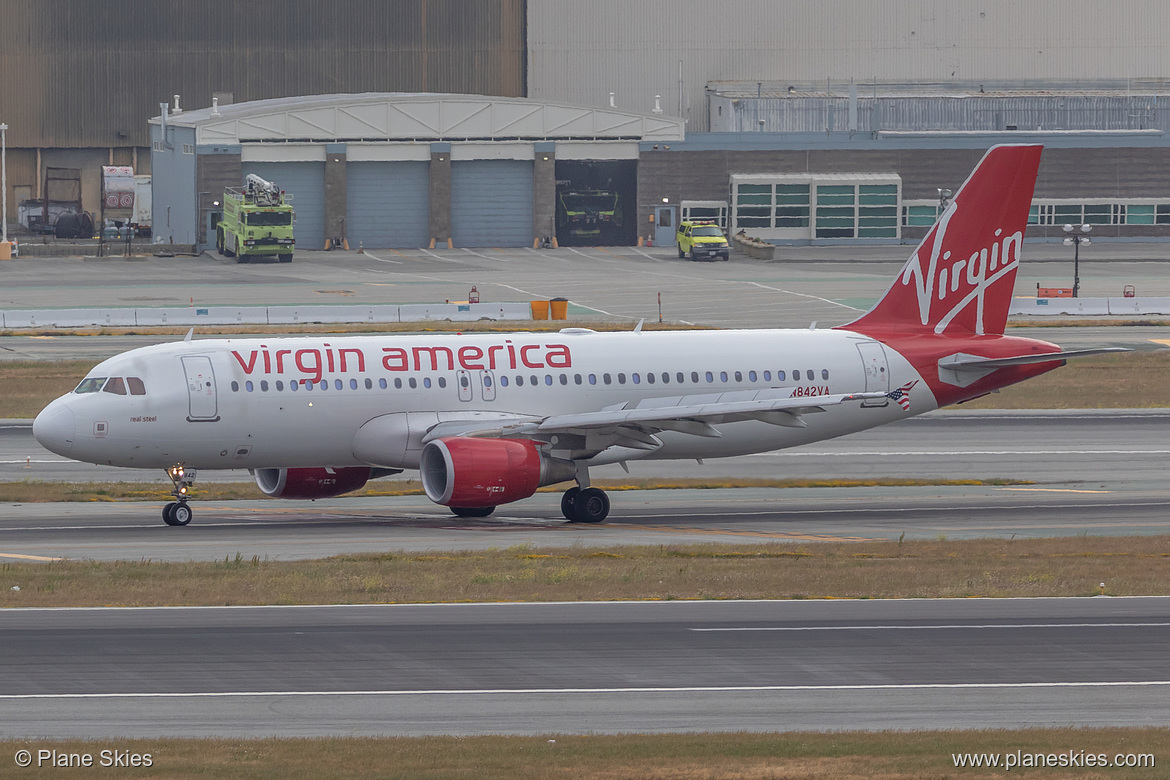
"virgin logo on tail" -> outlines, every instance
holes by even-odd
[[[900,284],[912,287],[917,296],[920,322],[924,327],[933,324],[934,333],[941,333],[967,307],[974,303],[974,323],[970,330],[977,334],[985,334],[985,302],[989,289],[1008,274],[1012,277],[1006,285],[1009,297],[1014,285],[1014,271],[1018,266],[1024,231],[1018,230],[1004,238],[1002,227],[994,231],[996,242],[972,252],[969,257],[956,259],[954,251],[945,248],[947,230],[959,207],[955,201],[947,207],[935,230],[926,238],[930,243],[929,259],[924,269],[923,253],[926,248],[925,242],[911,258],[900,276]],[[931,311],[937,299],[942,313]]]
[[[1002,334],[1012,296],[1041,150],[1040,146],[997,146],[989,150],[916,250],[886,294],[872,310],[845,328],[866,332],[883,331],[952,332],[971,334]]]

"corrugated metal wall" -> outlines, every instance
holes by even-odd
[[[275,2],[228,0],[194,3],[177,0],[56,0],[50,2],[0,0],[0,116],[9,124],[8,145],[15,147],[77,147],[148,146],[146,120],[158,114],[158,104],[178,92],[186,108],[209,107],[213,91],[232,93],[235,102],[296,95],[370,91],[451,92],[523,97],[525,86],[525,0],[282,0]]]
[[[879,3],[862,0],[724,0],[716,10],[704,0],[528,0],[528,97],[590,105],[607,105],[611,90],[619,107],[649,112],[658,93],[665,113],[688,118],[688,131],[708,130],[704,90],[708,81],[760,79],[813,83],[856,81],[941,82],[965,81],[1094,80],[1166,76],[1170,4],[1154,0],[985,0],[979,3],[949,3],[936,0],[894,0]]]

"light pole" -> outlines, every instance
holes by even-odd
[[[1074,245],[1074,273],[1073,298],[1079,297],[1079,247],[1083,244],[1087,246],[1092,244],[1087,234],[1093,229],[1090,224],[1082,224],[1078,227],[1071,224],[1064,224],[1063,231],[1067,234],[1063,241],[1064,246]]]
[[[6,131],[8,128],[7,124],[0,123],[0,190],[2,190],[3,209],[2,222],[0,222],[0,230],[2,230],[2,239],[6,244],[8,240],[7,227],[7,195],[6,172]]]

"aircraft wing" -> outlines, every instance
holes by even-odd
[[[1133,351],[1127,348],[1115,347],[1075,350],[1001,358],[987,358],[959,353],[939,360],[939,369],[954,371],[982,371],[1005,367],[1049,362],[1112,353]]]
[[[655,398],[596,411],[547,416],[543,418],[523,417],[504,417],[491,421],[455,421],[440,423],[428,431],[422,442],[450,436],[489,437],[528,437],[550,441],[557,436],[560,448],[572,450],[581,458],[586,453],[596,453],[614,445],[642,449],[657,449],[662,443],[653,435],[664,430],[711,438],[722,437],[713,424],[753,420],[789,427],[806,427],[802,415],[825,411],[824,407],[850,402],[886,398],[886,393],[878,392],[827,395],[808,397],[781,397],[779,393],[791,393],[790,389]]]

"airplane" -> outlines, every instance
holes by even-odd
[[[50,403],[34,421],[33,435],[48,450],[78,461],[124,467],[165,469],[174,487],[162,519],[175,527],[191,523],[190,490],[200,469],[249,469],[262,493],[284,499],[320,499],[352,492],[374,478],[418,469],[427,497],[462,517],[485,517],[498,506],[527,498],[541,486],[571,482],[560,503],[567,520],[595,524],[609,515],[609,496],[590,484],[590,467],[641,460],[718,458],[770,451],[849,434],[976,398],[1059,367],[1070,358],[1124,350],[1113,348],[1066,351],[1049,342],[1003,335],[1042,149],[1036,145],[999,145],[988,150],[874,308],[848,324],[829,329],[668,331],[603,333],[572,327],[553,333],[358,336],[185,340],[131,350],[96,365],[72,392]]]

